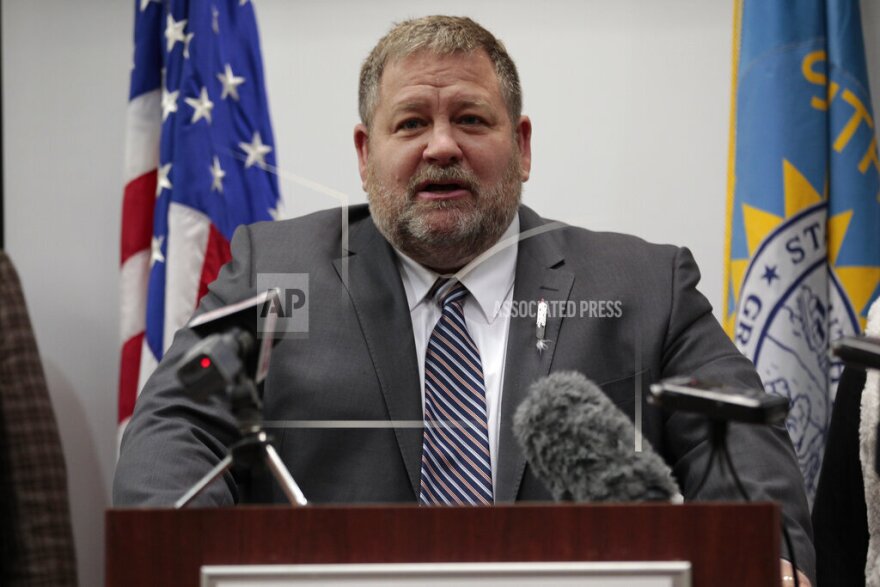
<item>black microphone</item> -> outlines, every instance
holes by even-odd
[[[558,372],[538,380],[530,386],[529,394],[516,411],[513,427],[514,433],[537,477],[543,481],[556,499],[595,502],[667,501],[680,492],[669,468],[645,440],[645,449],[637,452],[634,446],[635,430],[629,418],[617,408],[598,386],[577,372]]]
[[[860,336],[856,337],[845,337],[832,342],[832,353],[839,358],[848,366],[861,369],[880,369],[880,338],[865,336]]]
[[[203,398],[238,382],[241,377],[251,378],[256,384],[260,384],[267,374],[273,344],[277,312],[273,311],[280,307],[280,297],[277,289],[270,289],[254,297],[198,315],[186,325],[201,338],[178,362],[176,371],[178,379],[185,389],[194,395]]]
[[[789,399],[766,393],[761,389],[743,388],[702,381],[689,377],[673,377],[651,385],[648,401],[672,411],[679,410],[704,414],[711,419],[721,421],[737,421],[755,424],[773,424],[784,421],[789,410]]]
[[[251,333],[233,326],[229,331],[224,331],[208,335],[192,347],[178,363],[177,376],[182,385],[192,394],[204,400],[213,392],[224,389],[235,382],[244,371],[246,362],[252,356],[255,340]]]

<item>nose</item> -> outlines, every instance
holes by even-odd
[[[453,129],[449,123],[437,123],[432,127],[428,138],[428,142],[423,152],[423,159],[427,162],[442,166],[446,166],[454,164],[460,161],[462,157],[462,151],[453,133]]]

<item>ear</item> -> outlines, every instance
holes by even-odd
[[[531,159],[531,148],[530,144],[532,128],[530,119],[526,116],[521,116],[516,131],[516,139],[519,145],[520,157],[521,180],[524,182],[528,180],[530,175]]]
[[[367,127],[363,123],[358,123],[354,129],[354,141],[358,158],[359,171],[363,187],[366,181],[369,146],[369,136]]]

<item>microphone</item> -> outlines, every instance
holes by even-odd
[[[845,337],[832,342],[832,353],[839,358],[848,366],[861,369],[880,369],[880,338],[876,337],[862,336],[856,337]]]
[[[175,504],[175,508],[183,508],[199,495],[214,481],[230,470],[238,469],[250,472],[258,462],[267,467],[292,505],[307,505],[308,501],[271,443],[273,439],[263,430],[262,392],[259,386],[267,375],[278,316],[283,315],[279,289],[273,288],[250,298],[197,315],[186,325],[200,338],[176,364],[176,375],[185,391],[201,402],[208,400],[212,394],[223,392],[242,437],[230,446],[228,455],[191,487]]]
[[[250,298],[202,314],[192,319],[187,326],[201,338],[177,363],[177,377],[181,384],[194,395],[205,397],[211,393],[236,383],[242,376],[252,378],[255,384],[261,383],[267,374],[272,347],[275,341],[275,326],[277,319],[277,309],[281,307],[279,290],[271,289]]]
[[[233,326],[229,331],[222,331],[208,335],[192,347],[178,363],[177,375],[180,382],[190,393],[205,400],[210,394],[219,389],[225,389],[236,381],[245,370],[245,364],[252,354],[255,343],[254,336],[247,331]]]
[[[535,473],[547,486],[556,500],[567,500],[597,502],[668,501],[680,492],[667,465],[645,440],[646,449],[637,453],[634,447],[635,430],[629,418],[617,408],[598,386],[578,372],[556,372],[530,385],[528,396],[518,408],[514,417],[513,431]]]
[[[672,377],[650,386],[649,402],[673,411],[677,410],[700,413],[714,420],[725,421],[737,421],[755,424],[773,424],[784,421],[789,411],[789,399],[766,393],[760,389],[742,388],[701,381],[690,377]]]

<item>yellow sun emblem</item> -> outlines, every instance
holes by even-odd
[[[783,177],[785,208],[785,218],[758,208],[743,204],[743,216],[749,257],[744,259],[730,259],[730,277],[734,299],[734,307],[738,307],[740,294],[749,263],[755,252],[770,234],[787,219],[808,208],[827,200],[827,184],[823,194],[819,193],[796,167],[787,160],[783,160]],[[831,216],[827,222],[827,254],[829,267],[846,291],[852,309],[858,317],[861,328],[864,329],[866,320],[864,315],[872,294],[880,282],[880,266],[840,266],[837,262],[838,255],[845,239],[853,211],[849,210]],[[732,337],[735,329],[736,313],[729,307],[724,318],[724,330]]]

